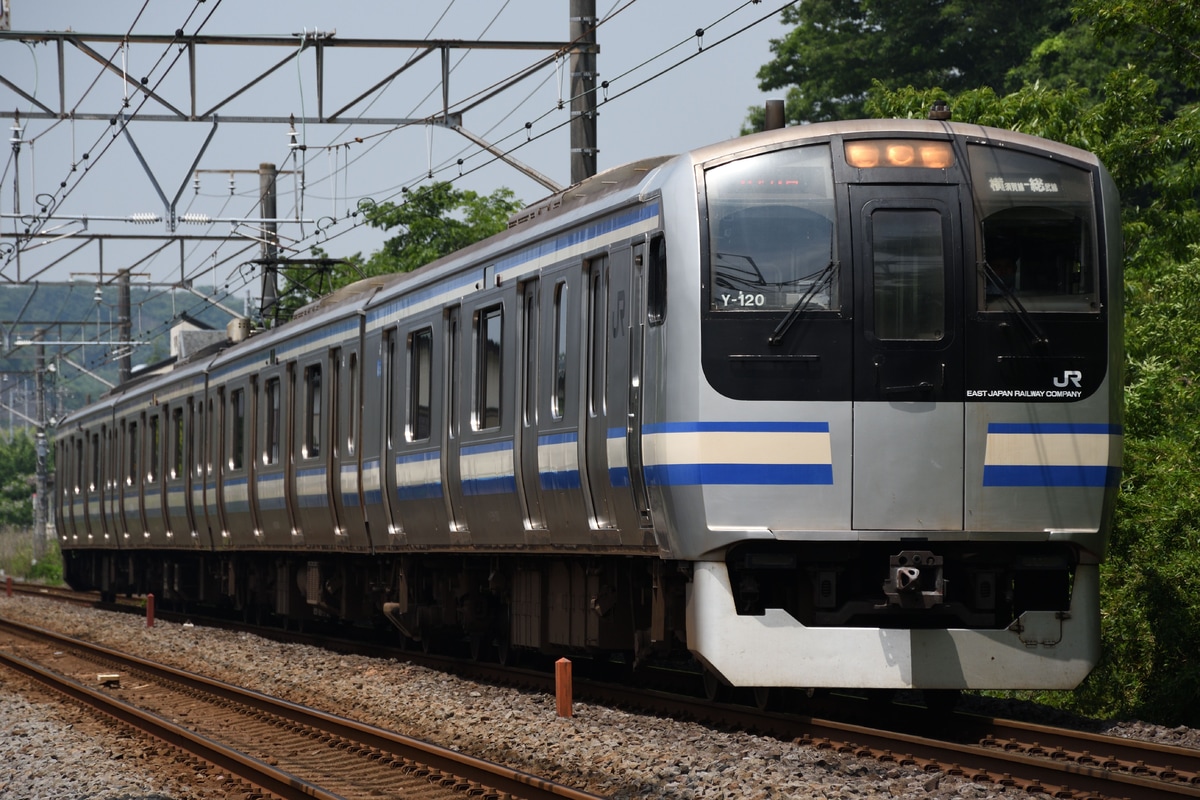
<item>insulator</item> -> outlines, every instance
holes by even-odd
[[[127,221],[137,224],[151,224],[161,222],[161,217],[153,212],[138,212],[128,216]]]
[[[179,220],[181,223],[194,224],[210,224],[212,220],[207,214],[196,212],[180,215]]]

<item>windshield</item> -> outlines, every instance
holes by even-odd
[[[988,269],[980,269],[979,290],[985,311],[1010,311],[1014,299],[1030,311],[1098,311],[1094,233],[1094,205],[1090,175],[1083,170],[1033,155],[973,144],[969,154],[981,236],[982,258]]]
[[[835,239],[831,155],[827,144],[786,150],[734,161],[710,169],[704,174],[709,216],[709,241],[711,272],[711,308],[716,311],[762,310],[792,310],[805,296],[804,310],[837,309],[837,281],[828,280]]]

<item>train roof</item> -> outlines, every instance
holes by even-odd
[[[698,148],[688,153],[696,163],[703,163],[734,153],[792,145],[809,140],[818,141],[832,137],[879,136],[893,135],[899,132],[912,135],[945,136],[960,136],[999,146],[1011,145],[1036,150],[1051,157],[1059,157],[1096,165],[1101,163],[1093,153],[1069,145],[1020,132],[975,124],[919,119],[863,119],[817,123],[761,132]]]

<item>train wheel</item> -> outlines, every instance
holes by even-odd
[[[704,695],[707,700],[711,702],[722,702],[727,699],[729,692],[729,687],[713,672],[706,668],[703,673],[703,681]]]
[[[496,653],[498,663],[503,666],[514,666],[518,659],[518,651],[512,647],[509,637],[505,636],[498,639],[496,643]]]
[[[483,660],[487,648],[487,644],[484,636],[480,634],[471,634],[468,638],[468,649],[471,660],[478,662]]]

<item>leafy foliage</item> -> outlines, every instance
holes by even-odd
[[[31,500],[34,475],[37,465],[36,446],[32,437],[26,431],[21,431],[8,442],[0,443],[0,526],[30,526],[33,522],[33,508]]]
[[[346,259],[330,259],[317,247],[309,263],[286,267],[282,274],[284,280],[279,316],[287,318],[303,305],[363,278],[412,271],[506,229],[508,218],[523,206],[510,189],[500,188],[487,195],[455,188],[449,182],[436,182],[407,193],[404,203],[364,203],[359,209],[370,226],[386,230],[397,230],[396,235],[386,241],[381,249],[365,259],[360,252]]]
[[[924,4],[899,0],[807,0],[785,10],[780,17],[783,24],[795,26],[784,38],[771,41],[775,58],[757,73],[762,91],[787,88],[786,118],[794,123],[862,117],[867,92],[874,80],[893,90],[909,85],[940,86],[952,91],[985,86],[1001,92],[1008,87],[1008,72],[1022,61],[1036,44],[1069,25],[1068,0],[1013,0],[1003,3],[981,3],[970,0],[933,0]],[[761,129],[763,110],[751,109],[748,130]]]
[[[368,207],[364,214],[372,226],[386,230],[398,229],[398,233],[384,243],[383,248],[366,261],[366,273],[371,275],[410,271],[506,229],[508,218],[522,206],[508,188],[497,189],[489,195],[480,195],[473,191],[456,189],[448,182],[436,182],[409,193],[405,202],[398,204],[387,202]]]

